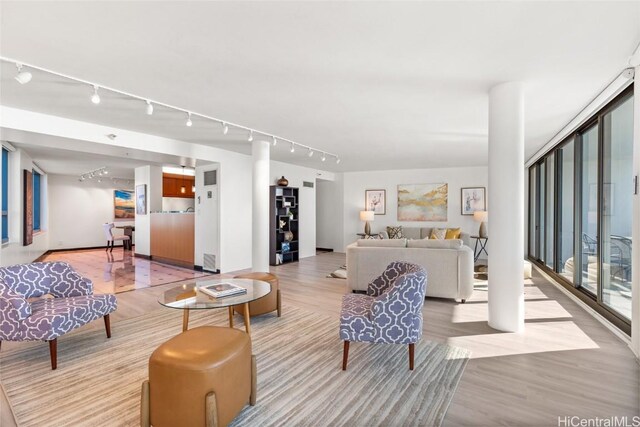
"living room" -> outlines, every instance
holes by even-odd
[[[640,2],[26,2],[0,2],[0,139],[2,143],[2,244],[0,252],[0,425],[426,425],[548,425],[621,419],[632,425],[640,414],[640,196],[640,98],[633,82],[640,69]]]

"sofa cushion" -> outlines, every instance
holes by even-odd
[[[403,232],[403,227],[401,226],[389,226],[387,228],[387,232],[390,240],[391,239],[400,239],[404,237]]]
[[[446,229],[444,228],[433,228],[430,237],[430,239],[438,239],[442,240],[445,239],[446,233]]]
[[[407,244],[407,239],[401,238],[403,239],[377,239],[373,240],[369,239],[359,239],[356,244],[360,247],[400,247],[404,248]]]
[[[403,230],[403,237],[407,238],[408,239],[419,239],[420,237],[421,229],[416,227],[404,227]]]
[[[438,240],[440,239],[423,239],[419,240],[410,240],[406,243],[408,248],[422,248],[445,249],[459,249],[462,245],[462,241],[458,239]]]
[[[457,228],[447,228],[446,232],[445,239],[458,239],[460,238],[461,230],[459,227]]]

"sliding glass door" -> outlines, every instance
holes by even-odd
[[[630,332],[632,258],[631,253],[633,178],[633,110],[632,87],[625,91],[529,168],[529,258],[549,272],[556,275],[567,288],[626,332]]]

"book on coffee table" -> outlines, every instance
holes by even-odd
[[[219,298],[228,296],[244,294],[248,291],[245,288],[228,283],[217,283],[219,284],[214,284],[198,287],[199,290],[215,298]]]

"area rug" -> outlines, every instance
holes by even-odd
[[[338,320],[292,307],[284,307],[283,317],[268,315],[252,320],[253,353],[257,356],[258,382],[257,405],[245,407],[232,426],[374,426],[441,425],[468,360],[469,351],[423,340],[416,347],[416,369],[409,372],[406,346],[360,344],[352,343],[348,371],[341,371],[342,343],[338,337]],[[139,317],[115,323],[112,328],[112,338],[108,341],[102,329],[83,330],[61,337],[58,346],[58,370],[50,371],[48,345],[41,343],[26,344],[0,353],[0,377],[19,426],[139,426],[140,385],[147,377],[148,358],[156,347],[181,331],[181,314],[179,310],[161,309]],[[189,326],[214,325],[227,326],[227,310],[204,310],[192,314]]]

